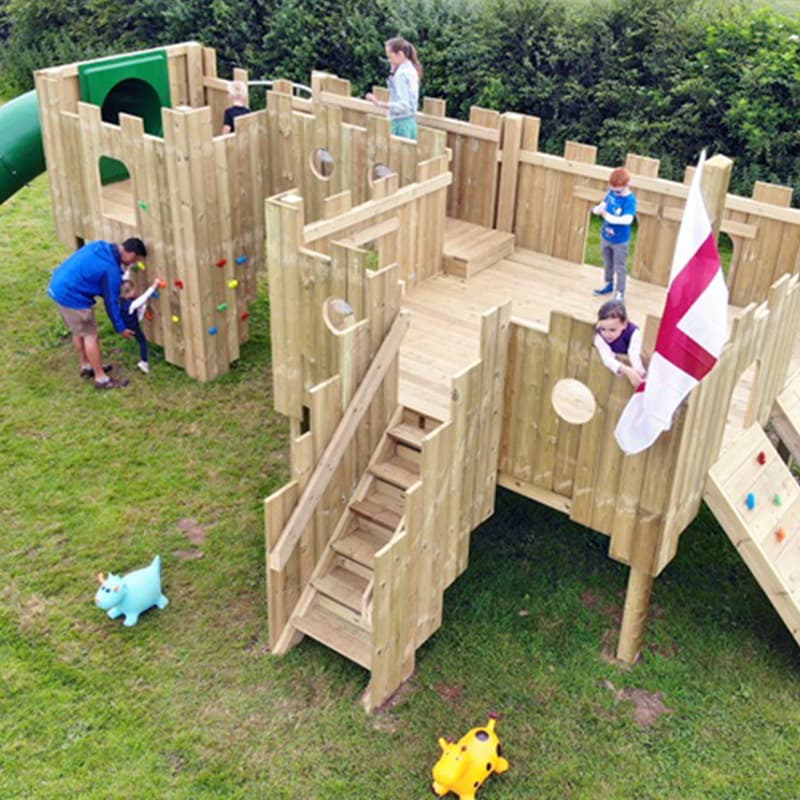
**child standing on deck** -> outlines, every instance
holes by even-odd
[[[121,314],[127,328],[133,332],[138,344],[140,357],[137,367],[145,374],[149,374],[148,347],[147,340],[141,328],[141,321],[144,317],[146,310],[146,303],[161,283],[161,279],[156,278],[151,285],[141,296],[137,297],[131,280],[125,278],[121,283],[121,295],[120,304]]]
[[[611,294],[614,290],[614,281],[616,277],[616,299],[624,301],[627,273],[626,263],[631,235],[631,227],[636,214],[637,206],[635,195],[629,190],[630,175],[627,169],[621,167],[613,170],[609,178],[609,189],[604,200],[592,209],[593,214],[603,217],[602,234],[602,253],[605,270],[605,285],[593,292],[597,295]]]
[[[417,125],[415,116],[418,108],[420,82],[423,71],[414,46],[400,36],[385,41],[385,52],[391,66],[391,71],[388,80],[389,102],[379,101],[371,91],[365,98],[379,107],[388,109],[392,135],[417,140]]]
[[[236,117],[251,113],[251,109],[246,105],[247,99],[247,85],[242,81],[232,81],[229,85],[229,95],[232,105],[225,110],[223,124],[223,134],[233,133],[235,129],[235,121]]]
[[[638,326],[628,320],[626,309],[620,300],[611,300],[603,304],[599,309],[594,344],[605,366],[615,373],[624,375],[636,389],[647,374],[642,361],[642,335]],[[620,355],[627,355],[631,365],[626,365],[616,358]]]

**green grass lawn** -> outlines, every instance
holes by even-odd
[[[45,291],[50,271],[68,252],[55,242],[46,184],[41,178],[0,207],[0,383],[2,444],[0,457],[0,799],[223,798],[407,800],[426,797],[439,736],[457,738],[496,710],[510,772],[490,779],[477,795],[484,800],[598,798],[789,800],[800,797],[797,756],[800,745],[800,651],[708,512],[684,534],[679,555],[656,584],[644,660],[629,672],[608,662],[628,571],[607,558],[607,540],[546,508],[501,491],[496,515],[473,535],[469,569],[446,594],[443,627],[417,654],[417,671],[390,708],[366,717],[358,703],[368,673],[309,640],[280,660],[268,656],[261,499],[287,479],[286,425],[271,409],[267,304],[263,295],[253,312],[253,338],[232,374],[207,386],[196,383],[155,355],[149,378],[135,373],[136,347],[102,328],[106,355],[132,378],[127,390],[101,393],[79,379],[69,341]],[[148,612],[132,630],[93,607],[96,572],[141,567],[160,552],[169,607]]]

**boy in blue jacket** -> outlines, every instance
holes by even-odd
[[[108,316],[117,332],[128,339],[134,335],[125,325],[120,312],[120,288],[123,270],[148,253],[143,242],[134,236],[119,245],[101,240],[86,244],[58,266],[54,272],[48,290],[48,295],[55,301],[64,322],[72,334],[73,345],[80,361],[80,373],[82,377],[93,377],[97,389],[110,389],[127,385],[127,380],[113,380],[105,372],[111,368],[103,366],[98,331],[93,309],[97,296],[102,296]]]
[[[631,227],[637,211],[636,197],[629,189],[630,175],[627,169],[621,167],[613,170],[609,178],[609,189],[603,201],[591,210],[594,214],[602,217],[602,253],[605,269],[605,285],[594,291],[594,295],[606,295],[615,291],[615,278],[616,282],[615,300],[624,301],[627,275],[626,263],[631,235]]]

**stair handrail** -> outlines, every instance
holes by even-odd
[[[410,313],[406,310],[400,310],[366,372],[361,382],[321,457],[269,557],[270,570],[279,571],[285,567],[322,498],[347,448],[399,350],[400,345],[410,323]]]

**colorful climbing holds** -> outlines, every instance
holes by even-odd
[[[238,280],[234,279],[228,281],[228,287],[233,289],[237,288],[239,284]]]
[[[240,256],[236,258],[236,263],[239,265],[245,264],[247,262],[248,258],[245,254]]]
[[[218,304],[217,309],[219,311],[224,311],[228,308],[227,303],[222,303]]]
[[[147,210],[148,208],[148,203],[142,200],[141,199],[138,203],[139,208],[143,210]]]
[[[158,299],[160,296],[159,292],[156,290],[154,290],[151,296],[152,296],[153,299]]]
[[[172,315],[171,319],[173,323],[177,323],[176,324],[180,322],[180,317],[177,315]]]
[[[754,493],[751,492],[747,494],[745,502],[748,509],[751,510],[755,509],[756,502]]]
[[[781,506],[782,504],[782,499],[781,495],[777,494],[776,493],[773,500],[773,504],[776,506]]]
[[[227,263],[227,259],[225,258],[221,258],[216,261],[216,266],[220,268],[224,267]]]
[[[178,279],[174,280],[174,286],[178,289],[183,289],[184,287],[184,283],[181,279]]]
[[[217,326],[213,326],[208,329],[208,333],[211,335],[215,335],[219,332]]]
[[[160,279],[159,278],[158,284],[159,288],[166,288],[167,284],[166,280]]]
[[[758,464],[763,466],[766,462],[766,455],[764,451],[760,451],[757,456],[757,460]]]
[[[146,270],[146,266],[143,261],[139,261],[135,264],[137,268],[142,271]]]
[[[152,321],[154,318],[154,314],[152,310],[148,308],[145,312],[144,316],[148,321]]]
[[[249,312],[247,311],[242,311],[240,315],[240,319],[243,321],[247,320],[249,317]]]
[[[776,531],[775,535],[778,542],[783,542],[786,537],[786,533],[784,529],[780,528]]]

